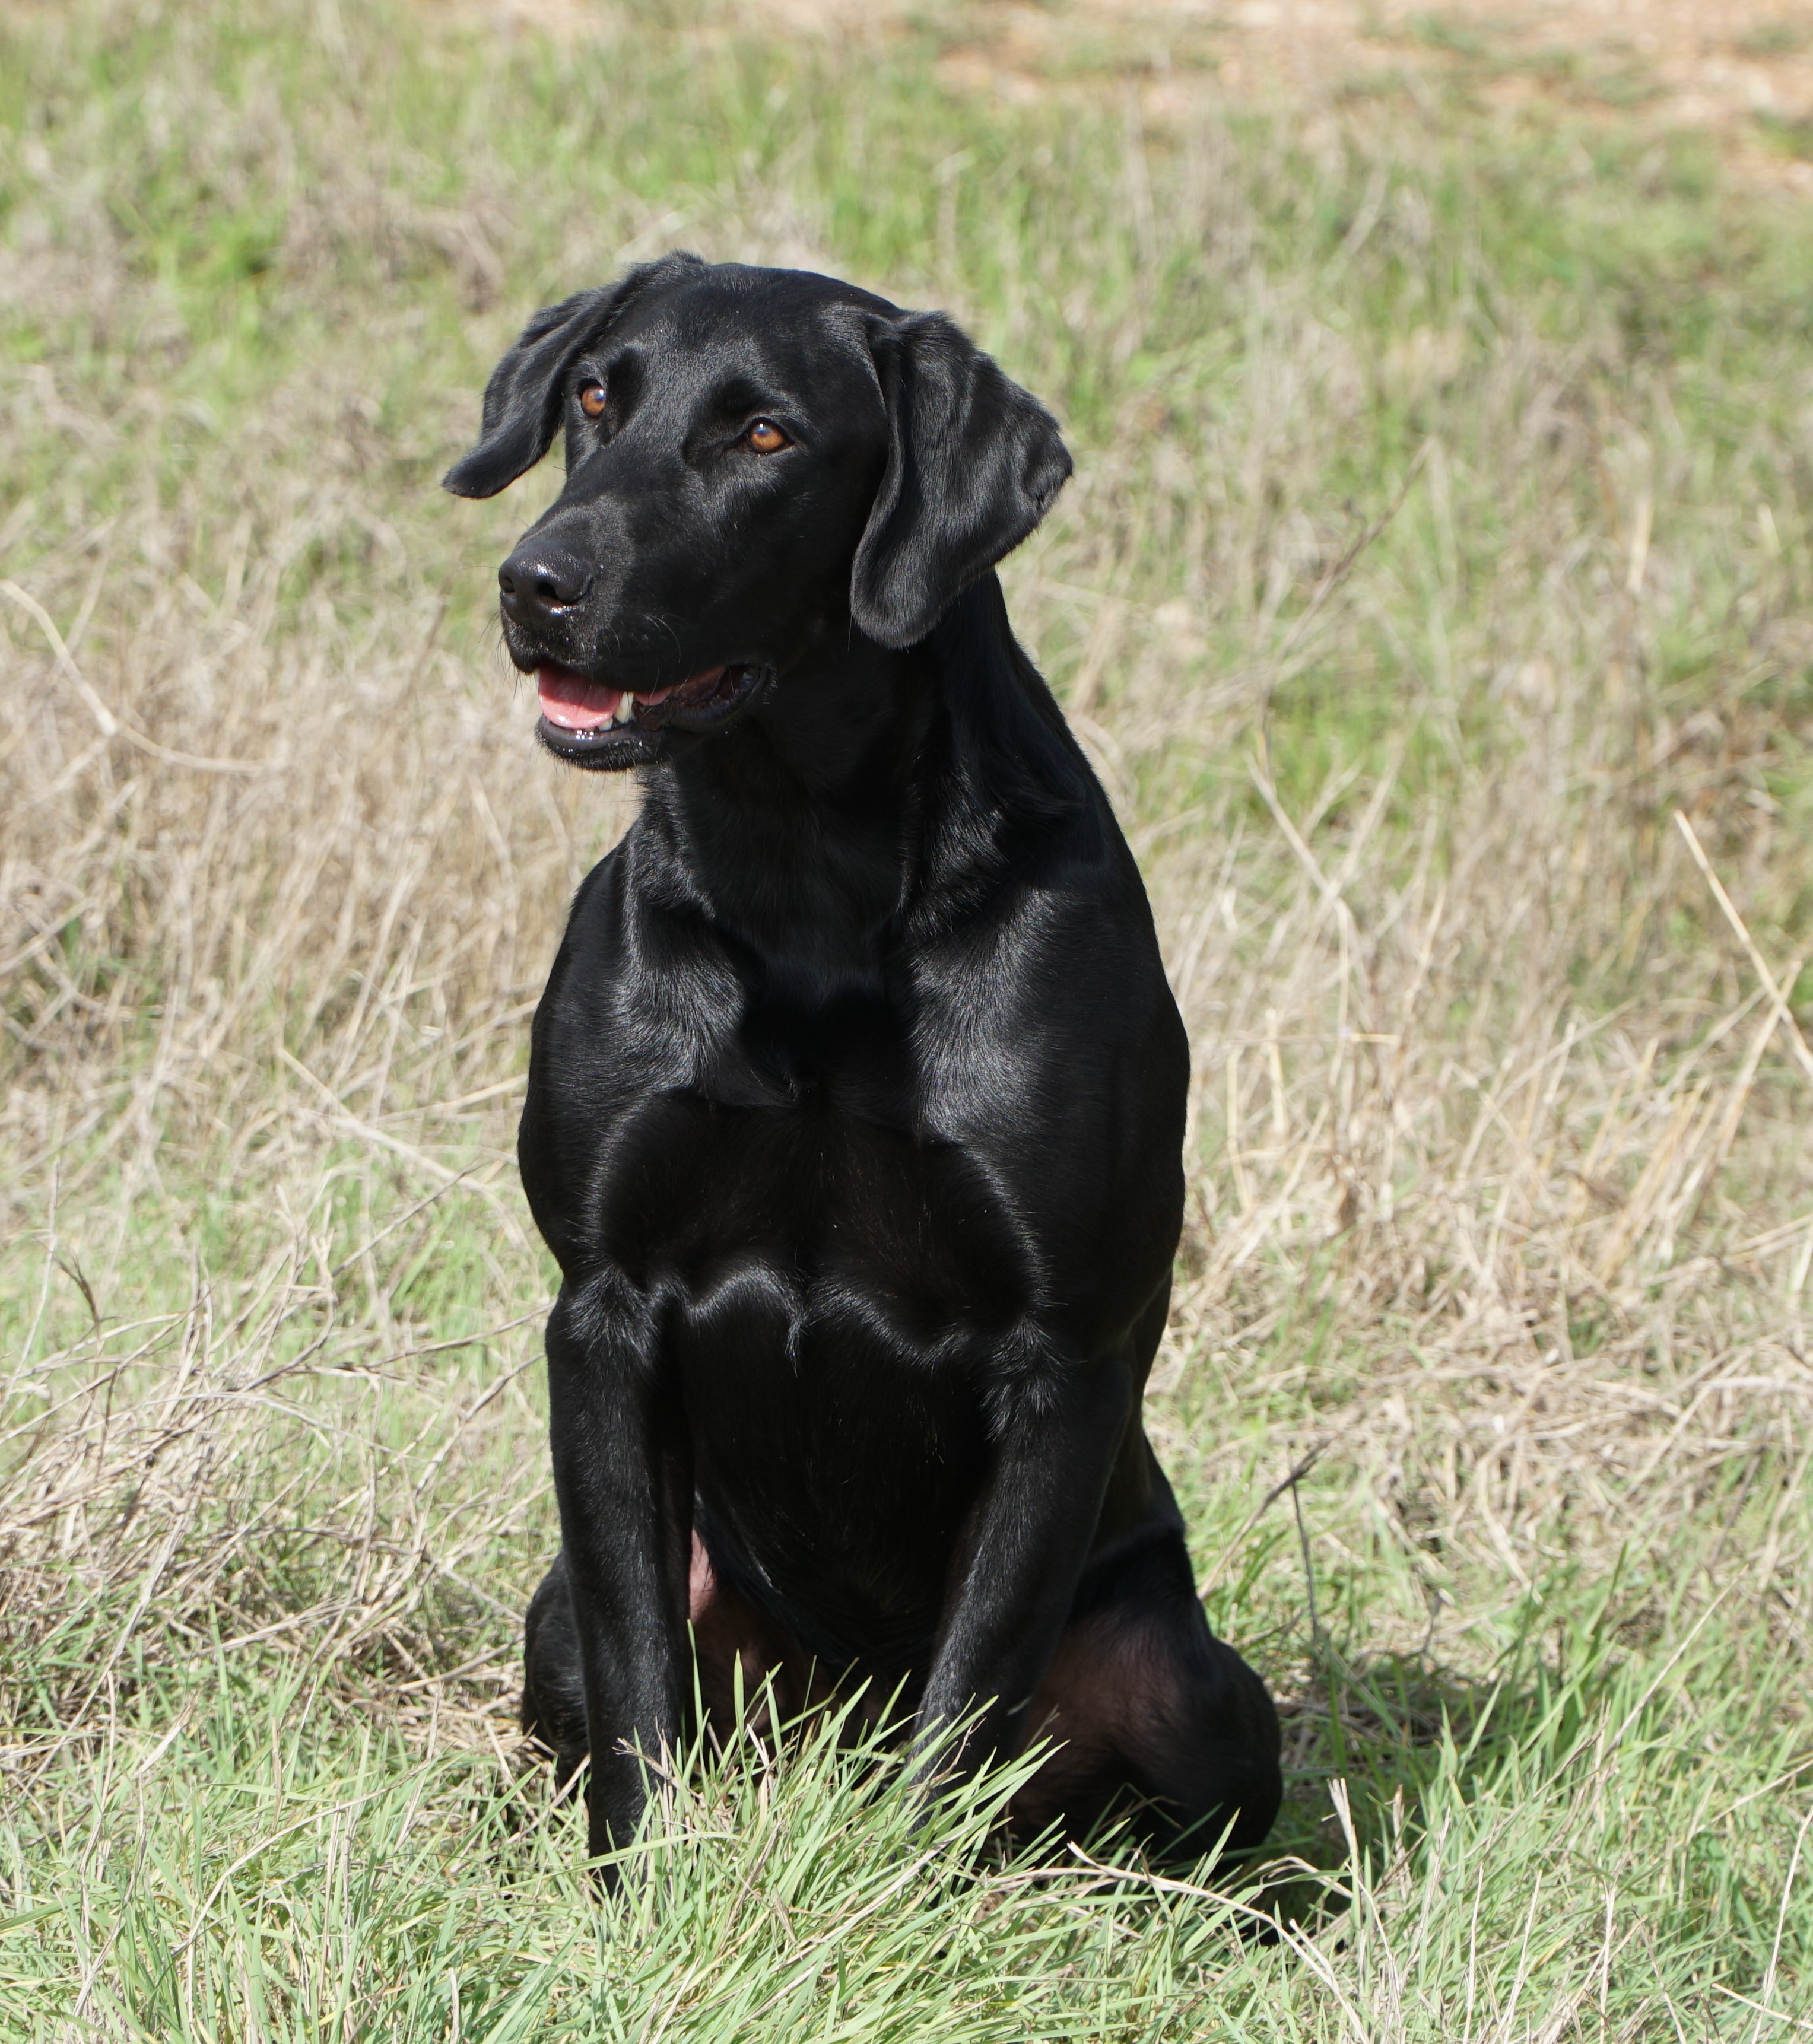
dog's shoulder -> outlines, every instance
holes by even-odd
[[[1061,955],[1068,970],[1100,974],[1131,1001],[1164,988],[1157,940],[1142,880],[1107,795],[1043,678],[1012,632],[997,579],[991,574],[951,608],[937,638],[949,730],[949,753],[929,791],[935,840],[920,895],[926,926],[987,961],[1004,993],[1023,982],[1042,951]],[[995,970],[1010,954],[1018,962],[1003,976]]]
[[[612,1091],[678,1082],[696,1066],[737,1010],[736,974],[679,866],[668,857],[643,816],[589,873],[578,889],[535,1020],[533,1066],[550,1081],[610,1073]]]

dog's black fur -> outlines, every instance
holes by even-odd
[[[541,677],[544,743],[583,765],[642,770],[640,816],[581,889],[537,1016],[519,1155],[530,1205],[564,1277],[546,1338],[562,1551],[529,1609],[524,1719],[572,1770],[588,1752],[591,1849],[621,1846],[645,1802],[644,1759],[683,1736],[697,1681],[710,1713],[772,1675],[785,1709],[851,1676],[903,1696],[926,1739],[978,1708],[964,1765],[1045,1734],[1061,1744],[1014,1807],[1017,1827],[1084,1829],[1123,1802],[1155,1847],[1252,1846],[1268,1831],[1280,1799],[1278,1723],[1262,1683],[1204,1621],[1172,1493],[1141,1428],[1141,1392],[1163,1326],[1180,1218],[1187,1050],[1137,870],[1099,784],[1010,628],[993,566],[1036,524],[1071,469],[1053,421],[952,325],[824,278],[674,256],[537,315],[491,378],[480,443],[447,478],[462,495],[498,492],[565,436],[566,486],[499,573],[510,655]],[[684,686],[614,728],[558,720],[564,697]]]

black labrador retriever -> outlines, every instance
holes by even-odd
[[[968,1718],[961,1768],[1044,1736],[1057,1746],[1011,1811],[1022,1835],[1057,1821],[1076,1836],[1118,1805],[1157,1850],[1251,1847],[1269,1830],[1280,1796],[1278,1721],[1263,1684],[1205,1622],[1172,1493],[1141,1427],[1141,1393],[1163,1327],[1180,1219],[1187,1050],[1139,874],[1104,794],[1010,626],[993,567],[1036,525],[1072,468],[1053,420],[951,325],[823,277],[672,256],[537,314],[488,382],[480,440],[445,479],[462,496],[498,493],[564,436],[566,486],[499,570],[504,635],[515,665],[537,678],[542,744],[579,766],[640,773],[638,820],[581,887],[537,1019],[519,1155],[529,1204],[564,1278],[547,1331],[552,1454],[564,1547],[528,1611],[524,1720],[571,1773],[588,1754],[591,1850],[621,1848],[645,1808],[647,1761],[683,1738],[695,1689],[720,1723],[767,1682],[789,1714],[851,1681],[909,1711],[928,1751]]]

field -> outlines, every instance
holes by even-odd
[[[1177,25],[1037,43],[1005,90],[960,9],[812,33],[671,0],[518,19],[419,0],[6,0],[0,46],[0,2039],[1228,2040],[1481,2044],[1788,2039],[1813,2023],[1813,213],[1755,162],[1803,159],[1801,128],[1758,121],[1738,150],[1611,92],[1499,93],[1434,16],[1422,62],[1238,92]],[[1064,421],[1078,476],[1005,575],[1013,616],[1097,763],[1143,863],[1194,1051],[1191,1210],[1149,1420],[1184,1500],[1207,1607],[1281,1699],[1290,1789],[1268,1864],[1244,1886],[1150,1877],[1113,1838],[1010,1862],[983,1847],[998,1780],[921,1828],[884,1756],[749,1745],[676,1771],[626,1899],[601,1905],[579,1870],[580,1834],[513,1727],[521,1608],[553,1546],[537,1350],[552,1275],[517,1190],[512,1147],[531,1012],[573,886],[626,824],[629,794],[540,758],[491,620],[494,566],[552,488],[545,473],[479,506],[440,492],[493,359],[533,307],[665,246],[827,269],[956,315]]]

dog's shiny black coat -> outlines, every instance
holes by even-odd
[[[789,1709],[852,1676],[904,1696],[926,1735],[980,1707],[964,1765],[1042,1734],[1062,1743],[1014,1807],[1018,1826],[1082,1828],[1125,1800],[1155,1845],[1256,1844],[1280,1798],[1277,1721],[1262,1684],[1205,1623],[1172,1496],[1140,1423],[1180,1229],[1187,1050],[1138,873],[1099,786],[1010,628],[993,566],[1034,526],[1071,467],[1053,421],[950,325],[823,278],[668,258],[539,315],[491,379],[482,440],[448,478],[461,494],[496,492],[565,435],[566,487],[505,566],[505,635],[515,662],[651,694],[724,666],[737,700],[577,737],[543,722],[543,740],[581,764],[641,770],[640,816],[581,889],[538,1013],[519,1155],[530,1204],[564,1278],[548,1331],[552,1450],[564,1546],[529,1609],[525,1719],[572,1768],[588,1752],[591,1849],[622,1843],[645,1800],[645,1756],[683,1735],[697,1681],[711,1712],[769,1674]],[[753,419],[787,435],[779,453],[752,451]]]

